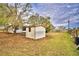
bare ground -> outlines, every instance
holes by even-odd
[[[24,56],[25,54],[25,56],[29,55],[29,56],[44,55],[78,55],[78,54],[75,49],[75,46],[73,42],[69,36],[67,35],[69,34],[63,33],[51,33],[47,34],[47,36],[45,38],[37,40],[35,40],[27,38],[21,34],[11,34],[3,33],[4,32],[0,33],[0,55],[4,55],[13,56],[15,55],[16,56],[20,55],[18,56],[23,55]]]

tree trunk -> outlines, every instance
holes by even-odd
[[[17,27],[15,25],[14,30],[14,34],[16,34]]]

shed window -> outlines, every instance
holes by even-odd
[[[31,27],[29,27],[29,32],[31,32]]]
[[[26,27],[24,26],[22,30],[25,31],[26,31]]]

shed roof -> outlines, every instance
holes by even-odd
[[[40,26],[44,27],[45,26],[39,25],[33,25],[29,24],[25,24],[22,26],[29,27],[39,27]]]

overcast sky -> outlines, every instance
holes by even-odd
[[[59,25],[67,26],[67,21],[70,20],[70,27],[79,27],[79,4],[75,3],[76,4],[69,4],[65,3],[67,4],[62,3],[64,4],[59,3],[61,4],[57,3],[58,4],[54,3],[48,3],[50,4],[46,3],[48,4],[44,3],[33,3],[32,6],[33,10],[39,14],[45,16],[50,16],[51,17],[51,21],[54,26],[61,26]]]

